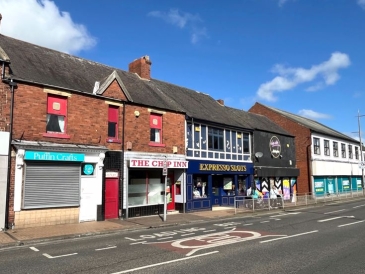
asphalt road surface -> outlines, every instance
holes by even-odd
[[[240,217],[210,222],[198,222],[193,224],[104,235],[58,241],[53,241],[4,249],[0,249],[0,273],[91,273],[171,273],[175,274],[184,273],[266,273],[321,273],[365,273],[365,200],[360,200],[355,202],[336,204],[290,211],[280,211],[254,217]]]

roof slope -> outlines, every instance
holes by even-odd
[[[278,113],[306,127],[312,131],[318,133],[350,141],[354,142],[358,142],[358,140],[352,138],[342,133],[324,125],[316,121],[297,115],[287,112],[276,108],[270,107],[259,103],[255,103],[260,105]]]

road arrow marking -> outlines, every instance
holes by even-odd
[[[32,250],[37,252],[40,251],[36,248],[34,247],[28,247]]]
[[[333,220],[343,218],[356,218],[353,216],[340,216],[331,218],[327,219],[319,220],[316,222],[324,222]]]
[[[52,256],[46,253],[43,254],[43,255],[48,258],[51,259],[62,257],[70,256],[75,255],[79,254],[77,253],[68,254],[56,256]]]

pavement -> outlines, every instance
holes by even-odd
[[[10,229],[5,231],[0,231],[0,249],[7,247],[24,245],[28,243],[71,238],[96,235],[120,232],[120,231],[135,230],[139,230],[158,227],[173,226],[198,222],[208,221],[214,219],[220,219],[236,217],[234,208],[221,208],[220,210],[208,211],[203,211],[188,213],[178,213],[172,212],[167,214],[165,223],[162,216],[157,215],[126,219],[114,219],[96,222],[96,221],[71,224],[53,225],[39,227],[21,228]]]

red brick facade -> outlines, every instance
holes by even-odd
[[[249,109],[249,112],[260,114],[268,118],[280,126],[294,136],[295,136],[296,156],[296,160],[297,166],[300,170],[300,174],[297,181],[298,194],[311,192],[311,174],[310,169],[311,141],[311,133],[309,129],[305,127],[262,105],[257,103]]]
[[[67,98],[67,124],[66,133],[71,137],[67,138],[54,138],[42,136],[46,133],[47,101],[47,93],[43,87],[18,83],[18,87],[15,91],[14,100],[13,133],[13,139],[21,139],[25,141],[39,141],[59,143],[81,144],[97,146],[105,146],[111,150],[122,150],[122,143],[108,143],[108,107],[111,102],[111,98],[119,99],[113,103],[120,104],[118,137],[122,141],[123,125],[123,102],[126,97],[115,80],[104,93],[109,99],[88,95],[73,93]],[[163,153],[172,153],[173,146],[177,146],[179,154],[184,154],[184,149],[185,115],[166,111],[164,111],[162,121],[163,125],[162,134],[163,146],[156,147],[149,145],[150,131],[150,121],[149,114],[154,111],[143,106],[129,105],[125,104],[125,149],[127,141],[132,143],[132,151]],[[10,98],[10,90],[7,84],[0,85],[1,99],[6,97],[6,100],[1,100],[0,119],[0,127],[6,127],[9,120]],[[9,214],[9,223],[14,222],[14,185],[15,157],[12,158]],[[139,111],[139,116],[135,116],[135,111]],[[160,112],[163,110],[156,110]]]

